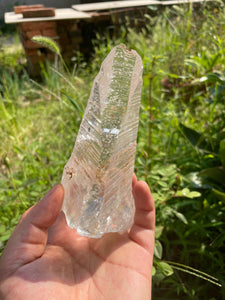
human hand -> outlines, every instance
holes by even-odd
[[[76,231],[67,226],[65,217],[61,210],[64,194],[63,186],[59,184],[50,190],[42,200],[25,212],[10,238],[0,260],[0,299],[15,300],[37,299],[46,300],[69,299],[84,300],[88,299],[99,300],[103,299],[110,300],[147,300],[151,299],[151,278],[154,247],[154,224],[155,220],[154,203],[149,188],[145,182],[138,181],[134,175],[132,184],[136,208],[134,223],[130,231],[122,235],[118,233],[105,234],[101,239],[95,239],[79,236]]]

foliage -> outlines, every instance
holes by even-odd
[[[142,99],[135,171],[138,177],[147,181],[151,188],[155,201],[157,217],[156,226],[156,241],[153,274],[153,299],[221,299],[225,297],[224,280],[224,244],[225,160],[225,121],[224,117],[225,81],[225,35],[224,4],[215,5],[204,5],[200,8],[193,6],[177,6],[161,11],[153,17],[146,15],[146,28],[132,29],[127,23],[128,32],[123,27],[120,37],[98,36],[94,42],[95,54],[89,65],[81,64],[72,74],[49,66],[43,67],[43,83],[39,84],[29,80],[25,72],[19,76],[4,72],[1,81],[0,112],[1,136],[0,155],[1,161],[0,190],[0,242],[4,245],[23,211],[40,199],[46,190],[60,179],[63,167],[72,150],[75,134],[78,130],[92,81],[103,59],[112,47],[119,42],[126,43],[128,47],[136,49],[143,59],[144,70]]]
[[[58,45],[57,45],[55,41],[48,37],[40,36],[35,36],[32,38],[32,42],[33,41],[43,46],[44,47],[48,48],[50,50],[54,53],[60,56],[61,56],[60,50]]]
[[[2,76],[7,70],[7,72],[13,74],[16,70],[16,72],[20,73],[24,67],[26,63],[25,54],[21,44],[20,44],[18,35],[14,33],[7,33],[3,34],[0,27],[0,76]],[[1,91],[1,87],[0,85],[0,89]]]

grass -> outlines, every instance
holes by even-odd
[[[119,37],[112,39],[106,36],[101,36],[94,42],[95,54],[89,62],[80,61],[73,74],[65,74],[62,69],[54,71],[50,66],[43,70],[43,83],[36,83],[30,80],[23,69],[12,72],[21,56],[20,50],[12,55],[12,67],[3,65],[5,71],[1,72],[0,83],[1,90],[0,103],[1,144],[0,149],[1,170],[0,181],[0,241],[3,247],[23,211],[40,199],[51,186],[60,181],[63,167],[71,152],[90,90],[92,81],[103,59],[113,46],[120,42],[126,43],[128,47],[136,49],[143,59],[144,68],[142,100],[135,170],[139,178],[146,180],[151,188],[155,199],[157,215],[153,286],[153,299],[221,299],[225,296],[224,285],[224,244],[225,162],[224,100],[225,94],[225,33],[224,8],[222,4],[202,6],[200,10],[184,6],[175,7],[165,10],[156,17],[146,16],[146,28],[135,31],[127,26],[128,30],[124,29]],[[5,63],[2,56],[0,64]]]

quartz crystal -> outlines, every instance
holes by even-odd
[[[136,144],[142,83],[142,62],[140,56],[133,50],[129,50],[123,45],[119,45],[112,49],[103,62],[99,72],[94,81],[89,99],[80,127],[72,154],[64,169],[62,181],[65,191],[63,209],[69,226],[76,229],[80,235],[95,238],[101,237],[104,233],[113,232],[124,232],[130,228],[133,222],[135,208],[132,193],[132,179],[136,149]]]

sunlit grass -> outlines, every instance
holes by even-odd
[[[5,66],[0,79],[1,94],[0,99],[0,169],[0,242],[3,248],[5,243],[23,211],[40,199],[51,186],[60,181],[63,167],[71,153],[84,109],[87,101],[93,78],[96,74],[103,59],[112,47],[119,42],[126,43],[128,47],[136,49],[142,57],[144,66],[142,99],[135,170],[138,177],[147,181],[151,188],[155,198],[157,215],[155,268],[153,296],[157,299],[176,299],[222,299],[225,293],[218,286],[223,282],[224,256],[224,215],[225,187],[221,180],[224,173],[223,142],[225,138],[224,125],[224,104],[225,90],[223,82],[225,55],[225,27],[224,10],[221,6],[217,11],[209,9],[195,12],[184,7],[175,7],[154,18],[147,16],[146,21],[146,29],[136,32],[130,28],[127,34],[122,33],[116,40],[101,36],[95,41],[95,53],[93,59],[74,68],[75,72],[69,73],[60,66],[55,70],[49,66],[42,70],[43,81],[39,82],[32,81],[20,68],[18,73],[12,71],[21,52],[13,52],[12,65]],[[212,279],[219,285],[214,286],[200,278],[196,278],[192,275],[200,274]],[[165,77],[169,79],[169,85],[163,86],[162,81]],[[185,267],[186,273],[178,271],[181,266]],[[4,55],[0,56],[0,64],[4,62]],[[150,101],[152,121],[149,120]],[[151,143],[148,142],[151,133]]]

